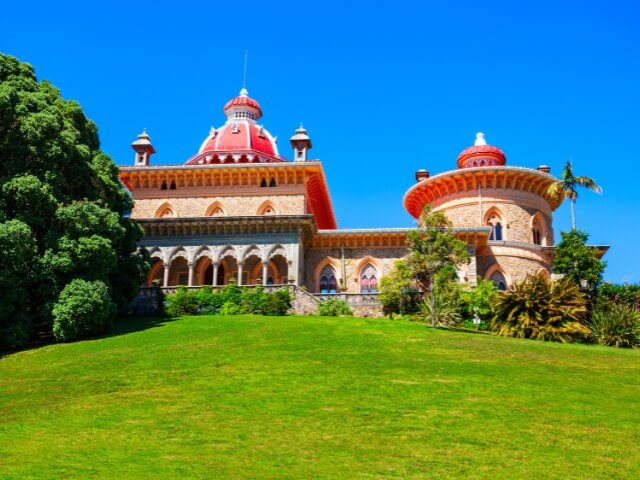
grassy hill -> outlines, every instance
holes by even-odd
[[[640,478],[640,352],[590,346],[551,344],[437,330],[418,324],[380,319],[300,317],[189,317],[176,320],[129,320],[121,322],[112,336],[78,343],[52,345],[4,355],[0,360],[0,478],[131,479],[184,478],[280,479],[438,478],[493,479],[585,479]]]

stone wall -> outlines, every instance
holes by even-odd
[[[551,246],[553,242],[552,216],[548,203],[542,198],[532,193],[519,191],[489,189],[483,192],[482,204],[480,208],[480,200],[478,195],[469,196],[467,192],[449,196],[434,209],[443,210],[456,227],[474,227],[485,226],[487,214],[493,209],[497,209],[500,213],[503,221],[503,240],[533,243],[532,228],[532,220],[534,215],[539,212],[544,220],[545,226],[543,244]]]
[[[370,262],[376,269],[378,280],[389,273],[396,261],[406,256],[408,252],[407,248],[393,247],[367,248],[345,248],[344,253],[345,259],[346,293],[360,293],[359,276],[363,268]],[[306,250],[305,255],[304,284],[310,292],[318,292],[318,279],[320,272],[328,262],[333,266],[336,272],[336,277],[340,280],[342,272],[341,248],[312,248]]]
[[[249,216],[260,215],[259,210],[266,202],[270,202],[278,215],[297,215],[305,213],[305,195],[271,195],[269,196],[232,197],[187,197],[152,199],[146,198],[136,199],[134,208],[132,212],[132,218],[154,218],[163,206],[169,206],[176,217],[201,217],[206,216],[207,210],[214,204],[218,204],[226,216]]]

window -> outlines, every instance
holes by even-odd
[[[537,230],[539,229],[535,227],[532,229],[533,243],[537,245],[541,245],[541,235],[539,230]]]
[[[275,187],[277,186],[275,178],[271,178],[271,180],[269,184],[269,187]]]
[[[492,229],[489,238],[490,241],[499,241],[503,240],[502,230],[503,228],[501,220],[499,216],[495,214],[490,216],[488,222],[487,220],[487,225],[492,227]]]
[[[264,188],[267,187],[267,183],[265,178],[263,178],[261,182],[260,187]]]
[[[161,190],[165,190],[167,189],[167,185],[166,181],[163,180],[162,184],[161,185]]]
[[[507,283],[505,278],[503,274],[498,270],[497,270],[491,275],[490,279],[496,286],[499,291],[505,291],[507,288]]]
[[[176,189],[176,185],[175,180],[172,180],[169,188],[170,190],[174,190]]]
[[[378,285],[376,268],[371,264],[367,264],[362,271],[360,278],[360,293],[367,294],[372,294],[377,293],[377,289]]]
[[[319,289],[320,293],[326,293],[333,294],[337,293],[337,282],[334,268],[330,265],[326,265],[322,270],[320,274],[319,283]]]

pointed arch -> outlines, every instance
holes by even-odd
[[[160,205],[156,211],[155,216],[155,218],[172,217],[176,217],[175,211],[172,206],[172,205],[167,202],[164,202],[164,203]]]
[[[238,256],[238,253],[234,247],[230,245],[227,245],[221,249],[218,254],[216,261],[219,261],[226,257],[231,257],[237,260]]]
[[[219,201],[215,201],[208,207],[205,213],[205,216],[226,216],[226,213],[222,205]]]
[[[314,271],[314,284],[316,287],[316,291],[320,293],[338,293],[338,274],[340,266],[339,261],[330,257],[326,257],[318,263]]]
[[[506,220],[501,210],[496,207],[490,207],[485,214],[483,224],[492,228],[489,237],[489,241],[501,241],[505,239],[504,231],[505,231]]]
[[[510,289],[510,282],[507,277],[500,265],[495,262],[486,272],[484,278],[493,282],[500,291],[504,291]]]
[[[552,280],[549,272],[546,268],[540,268],[535,274],[543,278],[548,281]]]
[[[257,215],[276,215],[277,213],[276,209],[272,201],[271,200],[267,200],[261,204],[257,211]]]
[[[537,212],[532,216],[530,224],[532,235],[532,242],[537,245],[544,246],[548,246],[548,225],[544,217],[541,212]]]

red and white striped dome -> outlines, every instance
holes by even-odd
[[[262,126],[256,123],[262,116],[262,111],[258,102],[248,96],[248,91],[244,87],[238,96],[227,102],[223,110],[227,118],[226,123],[218,129],[212,128],[209,134],[202,143],[198,153],[186,162],[191,165],[198,164],[225,163],[281,162],[286,160],[279,155],[275,138]]]

